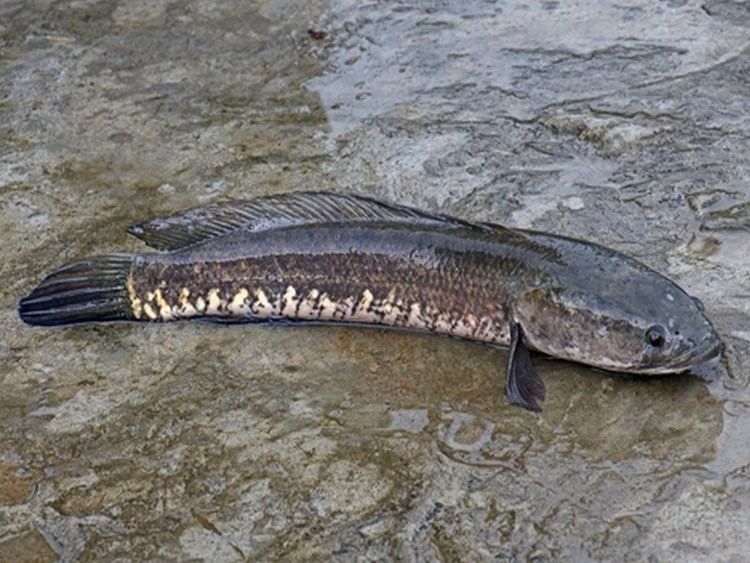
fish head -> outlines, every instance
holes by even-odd
[[[704,313],[702,304],[668,280],[654,273],[653,278],[639,284],[618,287],[617,279],[609,280],[608,286],[588,289],[537,288],[520,297],[514,309],[515,320],[521,324],[531,347],[550,355],[613,371],[641,374],[661,374],[687,371],[718,356],[720,349],[720,339]]]

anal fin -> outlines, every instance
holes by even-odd
[[[509,402],[533,411],[541,411],[546,392],[544,384],[532,365],[529,350],[525,343],[522,327],[517,323],[511,321],[511,339],[508,359],[506,379],[506,392]]]

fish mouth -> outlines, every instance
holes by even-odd
[[[694,367],[718,358],[721,353],[721,340],[714,332],[708,336],[697,346],[690,353],[683,362],[685,368]]]
[[[640,374],[653,375],[685,372],[714,360],[720,356],[722,347],[721,342],[717,334],[713,333],[707,336],[697,345],[691,348],[687,354],[679,356],[676,361],[667,365],[653,367],[649,367],[638,370]]]

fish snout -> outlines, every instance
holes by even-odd
[[[722,348],[722,342],[715,330],[712,330],[699,340],[689,339],[683,341],[681,347],[683,352],[681,355],[680,366],[686,368],[695,367],[714,360],[720,356]]]

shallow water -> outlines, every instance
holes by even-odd
[[[0,561],[35,552],[39,560],[162,559],[479,559],[746,560],[750,530],[750,75],[750,10],[738,2],[636,1],[610,6],[585,2],[286,2],[151,1],[141,2],[0,2],[0,322]],[[597,240],[645,261],[702,299],[726,346],[722,365],[700,377],[614,378],[577,365],[536,358],[549,395],[541,416],[507,405],[503,396],[504,351],[442,338],[340,328],[299,328],[113,325],[42,331],[21,325],[14,310],[18,298],[54,266],[84,254],[143,248],[123,231],[133,221],[207,202],[298,189],[338,189],[463,216]],[[307,29],[327,32],[315,40]]]

